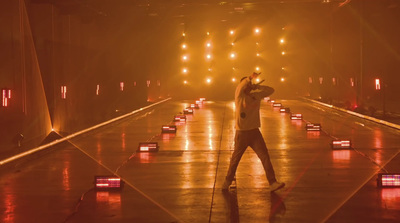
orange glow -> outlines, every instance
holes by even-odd
[[[234,34],[234,30],[230,30],[230,35],[233,35]]]
[[[282,44],[286,42],[285,41],[282,37],[280,40],[281,45]]]
[[[285,51],[281,51],[283,52],[280,54],[285,55],[286,54]]]
[[[230,56],[233,60],[236,56],[236,54],[235,53],[231,53]]]
[[[259,28],[255,28],[254,30],[255,34],[259,34],[260,33],[260,29]]]
[[[232,80],[231,78],[232,82],[236,82],[236,78],[232,78]]]
[[[188,60],[188,56],[187,55],[183,55],[182,58],[183,61],[187,61]]]
[[[211,55],[209,54],[207,54],[206,57],[207,59],[211,59]]]
[[[188,71],[187,68],[183,68],[182,71],[185,75]]]
[[[186,49],[187,47],[187,45],[186,44],[182,44],[182,49]]]
[[[184,85],[187,85],[188,83],[185,79],[183,82]]]
[[[208,42],[206,45],[208,48],[211,47],[211,43]]]

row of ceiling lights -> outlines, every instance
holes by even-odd
[[[187,61],[189,61],[189,57],[186,51],[188,48],[187,44],[184,40],[181,46],[183,53],[181,57],[183,64],[182,70],[181,70],[184,75],[188,75],[189,71],[186,65]],[[205,57],[206,61],[211,61],[212,59],[212,52],[211,54],[212,44],[210,39],[206,41],[206,53]],[[233,50],[235,43],[232,41],[230,45],[232,46],[231,52],[228,57],[232,60],[233,65],[231,69],[235,71],[236,69],[234,65],[234,61],[237,57],[237,53]],[[262,33],[260,28],[254,28],[254,35],[258,36]],[[256,56],[256,57],[260,57],[261,55],[258,49],[259,47],[259,42],[256,42],[257,49]],[[212,78],[208,77],[204,80],[208,84],[212,82]],[[285,44],[285,40],[286,39],[282,38],[278,41],[281,45]],[[229,32],[230,36],[234,36],[235,32],[235,30],[229,30]],[[260,66],[256,65],[258,66],[255,66],[255,71],[260,72],[261,70]],[[238,80],[234,77],[230,79],[232,82],[236,82]],[[185,40],[186,35],[185,31],[184,33],[183,31],[182,36]],[[182,84],[188,84],[188,80],[184,80]],[[207,70],[211,73],[212,69],[210,66]],[[281,52],[282,56],[286,54],[286,53],[287,52],[283,51]],[[208,37],[210,36],[210,32],[206,33]],[[284,81],[284,78],[282,76],[281,81]],[[284,70],[284,67],[282,67],[282,70]],[[281,29],[284,30],[284,28]]]

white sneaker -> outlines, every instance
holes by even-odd
[[[229,190],[229,188],[231,183],[229,183],[229,182],[225,180],[223,185],[222,186],[222,190]]]
[[[270,191],[273,192],[284,187],[285,185],[285,183],[281,182],[277,182],[277,181],[273,183],[270,185]]]

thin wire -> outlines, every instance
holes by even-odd
[[[209,217],[209,222],[211,222],[211,219],[213,206],[215,191],[216,184],[218,172],[220,156],[221,152],[221,148],[222,142],[223,134],[225,119],[226,107],[226,103],[225,103],[224,107],[223,120],[222,118],[221,133],[219,143],[219,147],[218,151],[217,162],[215,173],[215,177],[214,182],[212,195],[210,208]]]

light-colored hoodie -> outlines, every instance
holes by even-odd
[[[236,130],[242,131],[255,129],[260,127],[260,112],[259,114],[260,107],[260,103],[263,98],[271,95],[274,91],[274,89],[270,87],[262,85],[252,85],[256,88],[247,93],[246,94],[245,90],[251,82],[250,76],[241,81],[237,87],[235,93],[235,103],[236,111],[235,115],[236,121]]]

